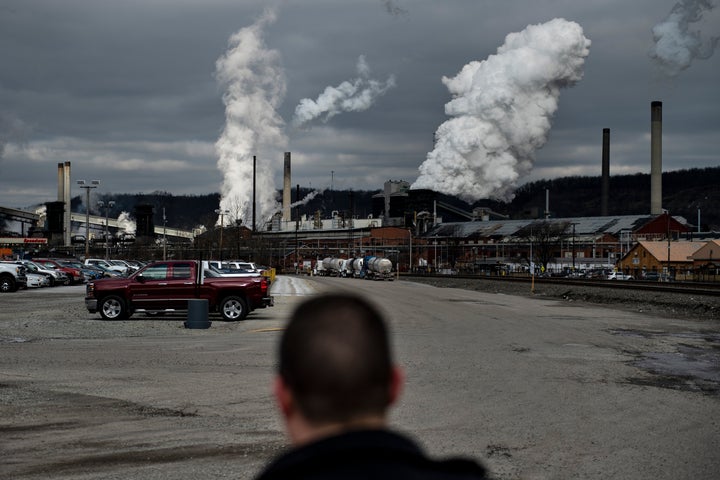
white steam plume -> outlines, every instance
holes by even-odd
[[[495,54],[480,62],[474,61],[464,66],[456,77],[442,79],[454,98],[444,106],[446,114],[453,117],[440,125],[435,135],[436,145],[419,168],[420,175],[411,188],[425,188],[457,196],[470,202],[483,198],[511,199],[518,179],[531,170],[535,151],[544,144],[551,126],[551,118],[557,108],[561,88],[571,86],[582,78],[584,61],[589,53],[590,40],[584,37],[582,28],[576,23],[557,18],[543,24],[531,25],[520,32],[507,35],[504,43]]]
[[[232,212],[223,218],[228,224],[242,219],[247,225],[252,215],[252,196],[253,156],[257,154],[256,191],[257,218],[268,218],[279,209],[276,189],[273,182],[273,172],[269,160],[275,158],[281,158],[287,144],[283,121],[276,110],[286,93],[286,80],[279,53],[266,47],[263,36],[265,27],[276,20],[275,11],[269,9],[252,25],[241,29],[230,37],[228,51],[216,61],[216,78],[225,91],[223,99],[226,109],[226,123],[223,131],[215,146],[218,157],[218,166],[224,176],[221,191],[220,208]]]
[[[675,76],[689,67],[694,59],[707,59],[712,55],[720,37],[717,36],[706,38],[698,31],[690,31],[690,24],[699,22],[705,13],[713,9],[717,5],[711,0],[681,0],[673,8],[665,20],[652,28],[655,44],[649,55],[662,67],[664,72],[671,76]]]
[[[314,190],[307,195],[302,199],[291,204],[289,208],[294,208],[300,206],[306,205],[308,203],[318,195],[323,193],[325,191],[323,190]]]
[[[369,78],[370,69],[363,55],[360,55],[356,66],[358,77],[350,81],[345,81],[336,87],[329,86],[314,100],[307,98],[301,100],[294,113],[293,126],[302,127],[317,118],[323,116],[322,121],[327,122],[330,118],[343,112],[360,111],[367,110],[375,101],[379,97],[395,86],[395,79],[392,74],[385,83]]]
[[[128,212],[123,211],[118,217],[117,220],[118,229],[122,232],[134,235],[136,232],[136,223],[130,216]]]

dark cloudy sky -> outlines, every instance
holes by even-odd
[[[467,63],[486,61],[505,41],[506,35],[558,18],[577,23],[591,43],[582,68],[582,79],[562,90],[545,143],[535,151],[532,166],[516,183],[568,175],[600,175],[602,128],[611,128],[611,174],[649,172],[650,102],[663,101],[663,168],[669,170],[720,165],[720,55],[711,55],[712,38],[720,35],[720,14],[716,0],[683,0],[686,7],[701,5],[702,20],[683,24],[696,43],[698,57],[674,71],[660,67],[650,54],[654,47],[653,27],[668,19],[676,0],[395,0],[312,0],[277,2],[262,0],[1,0],[0,5],[0,206],[23,207],[57,199],[57,162],[72,162],[72,181],[99,179],[101,193],[128,193],[167,191],[177,195],[220,192],[229,172],[219,169],[216,144],[226,128],[225,94],[229,85],[218,77],[216,62],[227,53],[232,34],[257,23],[267,5],[275,5],[275,19],[261,27],[262,51],[273,52],[274,69],[258,84],[239,86],[248,89],[283,87],[276,94],[274,125],[282,139],[255,152],[242,151],[255,148],[233,143],[225,151],[258,155],[275,188],[282,188],[283,151],[292,151],[293,186],[345,189],[380,189],[387,179],[414,181],[433,146],[434,132],[449,118],[444,107],[453,97],[441,79],[455,77]],[[376,96],[355,111],[321,114],[301,126],[292,119],[301,101],[322,113],[320,95],[344,89],[375,89]],[[517,65],[505,70],[522,75],[527,65]],[[262,130],[263,121],[240,125]],[[254,65],[252,55],[244,65]]]

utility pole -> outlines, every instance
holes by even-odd
[[[165,207],[163,207],[163,260],[164,262],[167,258],[167,250],[166,231],[166,214]]]
[[[299,203],[300,187],[298,183],[296,186],[296,205],[295,209],[296,213],[296,218],[295,241],[295,260],[296,270],[295,269],[296,276],[299,272],[300,264],[299,265],[298,248],[298,240],[299,220],[300,222],[299,213]]]
[[[98,208],[105,208],[105,225],[104,232],[105,254],[105,260],[109,259],[109,224],[108,226],[109,220],[108,221],[109,215],[109,209],[114,207],[115,202],[111,200],[106,203],[102,200],[97,202]]]

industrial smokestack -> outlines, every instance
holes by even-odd
[[[58,192],[57,201],[64,201],[64,163],[58,163],[58,185],[57,183]]]
[[[285,221],[290,221],[291,219],[291,152],[285,152],[284,157],[283,193],[283,212],[282,219]]]
[[[63,245],[70,245],[70,233],[71,235],[70,220],[70,162],[58,163],[58,202],[62,202],[65,204],[62,216],[60,217],[62,221],[62,233]]]
[[[603,133],[602,142],[602,162],[601,185],[601,216],[608,216],[609,214],[608,208],[609,198],[609,180],[610,136],[610,128],[604,128],[602,132]]]
[[[662,102],[654,100],[651,104],[651,200],[650,198],[651,215],[658,215],[662,214]]]

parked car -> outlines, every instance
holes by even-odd
[[[38,273],[26,272],[27,284],[27,288],[37,288],[46,287],[50,286],[50,281],[48,276]]]
[[[92,280],[98,279],[103,277],[103,272],[82,263],[78,260],[57,260],[64,266],[78,269],[82,273],[84,277],[86,282]]]
[[[112,264],[120,266],[127,268],[126,269],[125,273],[130,274],[136,271],[140,268],[134,265],[127,261],[119,259],[112,259],[108,261]]]
[[[642,278],[643,280],[648,281],[660,281],[661,275],[657,272],[649,271],[651,272],[645,272],[645,273]]]
[[[227,269],[240,270],[248,272],[259,272],[260,271],[255,263],[251,262],[237,261],[224,261],[221,265],[221,269]]]
[[[202,261],[202,267],[207,275],[214,278],[217,277],[256,277],[260,276],[260,273],[254,271],[224,267],[224,262],[222,268],[218,268],[214,262]]]
[[[46,266],[53,267],[66,273],[70,280],[70,284],[85,283],[86,281],[85,277],[80,269],[69,266],[66,266],[61,263],[61,260],[49,258],[36,258],[32,260],[37,264]]]
[[[621,272],[612,272],[608,275],[607,279],[610,280],[632,280],[635,278],[631,275],[625,274]]]
[[[18,289],[25,288],[27,284],[26,269],[24,266],[11,262],[0,262],[0,292],[4,293],[17,291]]]
[[[114,264],[104,259],[99,259],[91,258],[89,259],[85,259],[84,264],[89,265],[95,265],[102,266],[103,268],[117,272],[121,274],[125,274],[128,270],[128,266]]]
[[[225,321],[234,321],[243,320],[252,310],[274,305],[273,297],[269,295],[267,279],[263,277],[205,277],[201,262],[196,260],[176,260],[152,263],[126,278],[108,279],[87,283],[85,303],[89,313],[99,312],[103,319],[110,320],[127,319],[136,312],[155,314],[188,309],[188,301],[196,299],[204,299],[208,301],[209,312],[218,312]]]
[[[49,281],[50,286],[63,285],[70,285],[70,280],[68,276],[65,272],[53,267],[37,264],[35,262],[27,260],[21,260],[16,262],[17,263],[23,265],[30,272],[42,274],[47,276]]]

